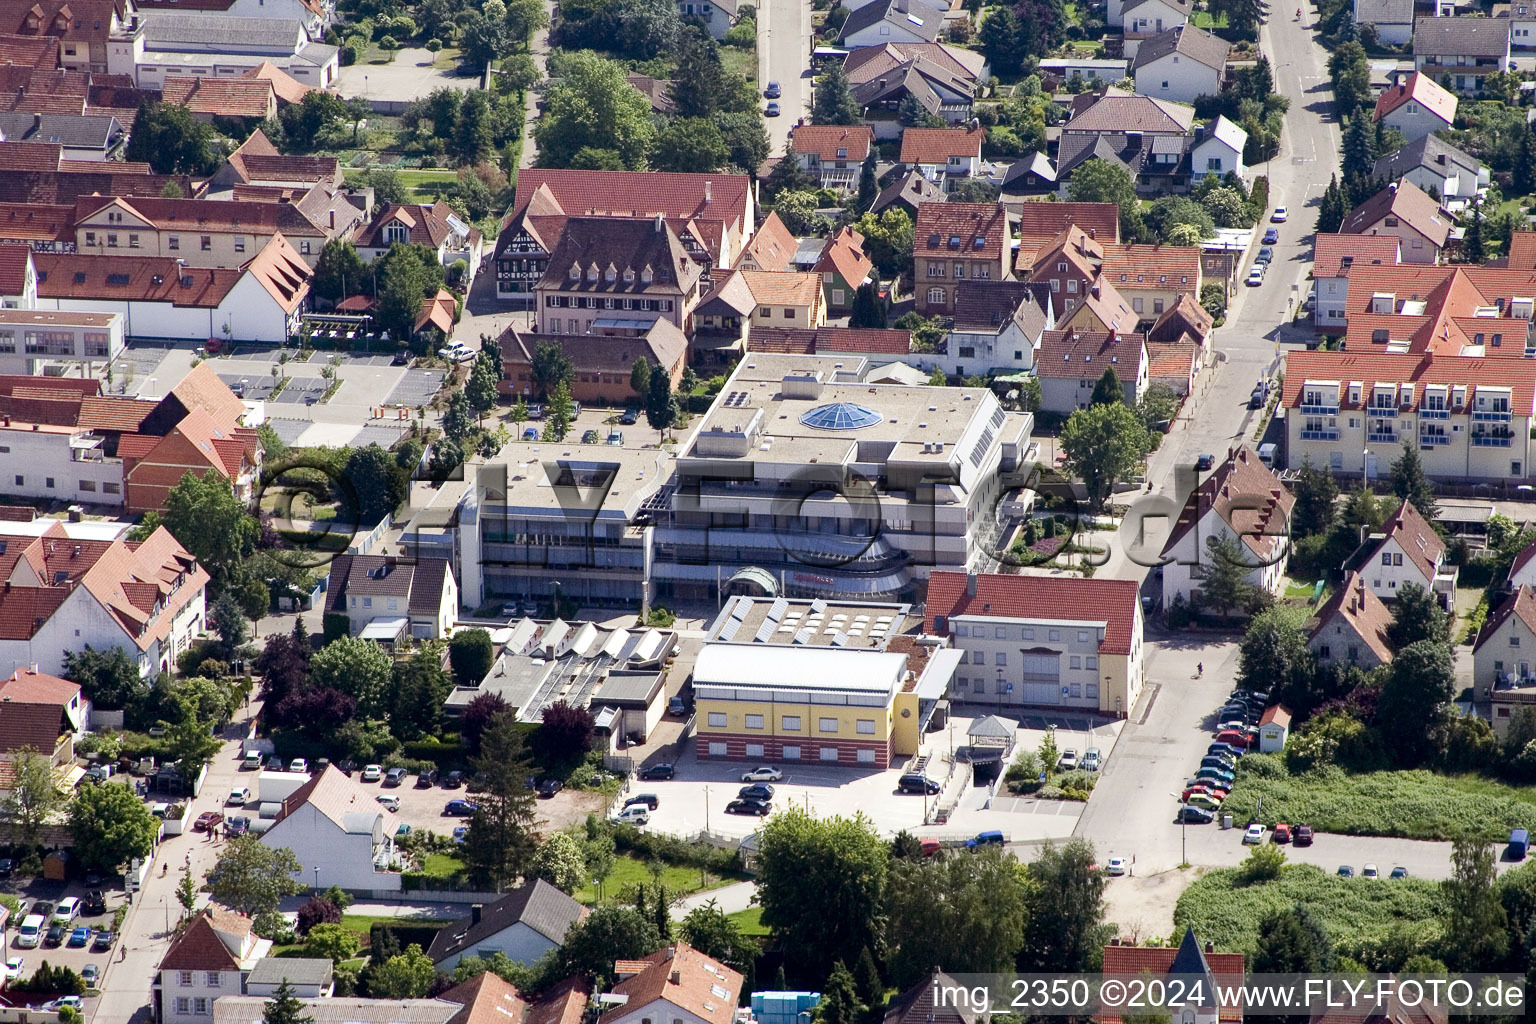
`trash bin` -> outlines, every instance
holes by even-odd
[[[1224,829],[1231,829],[1233,826],[1233,819],[1230,813],[1222,814],[1222,820],[1221,827]]]

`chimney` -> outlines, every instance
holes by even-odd
[[[879,85],[879,89],[883,92],[887,85],[887,79],[884,77],[880,77],[878,85]]]
[[[681,972],[678,970],[673,970],[669,976],[669,984],[676,986],[681,984]]]
[[[977,574],[973,572],[967,574],[966,593],[967,597],[975,597],[977,594]]]
[[[330,229],[335,230],[335,212],[333,208],[329,213],[329,225]]]
[[[1214,942],[1208,939],[1205,944],[1205,953],[1214,953]]]
[[[474,904],[471,908],[471,922],[472,926],[477,925],[481,922],[483,911],[483,904]]]
[[[663,232],[664,218],[663,214],[659,213],[655,216],[654,225],[654,229],[657,234]]]
[[[704,200],[707,205],[712,201],[712,182],[706,181],[704,184]]]

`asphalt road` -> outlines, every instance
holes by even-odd
[[[811,102],[810,56],[811,8],[807,0],[765,0],[759,7],[758,24],[759,88],[766,88],[768,82],[778,81],[783,95],[777,100],[782,116],[765,120],[770,142],[770,154],[775,157],[785,154],[791,128],[801,116],[808,115]]]

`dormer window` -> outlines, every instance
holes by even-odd
[[[588,267],[587,276],[587,280],[590,282],[596,282],[599,275],[598,269],[595,263]]]
[[[385,241],[390,244],[403,243],[407,242],[409,238],[409,228],[404,224],[397,222],[393,222],[386,226],[383,233]]]
[[[616,270],[611,264],[605,272],[604,278],[606,283],[613,283],[616,279]]]
[[[848,154],[847,148],[843,147],[837,148],[837,159],[846,159]]]
[[[635,279],[635,274],[632,268],[627,268],[624,272],[623,279],[626,284],[632,284]]]
[[[647,285],[652,284],[654,277],[652,269],[647,265],[641,272],[641,280],[642,284]]]
[[[570,268],[569,273],[570,280],[579,280],[580,276],[580,269],[578,265],[573,264]]]

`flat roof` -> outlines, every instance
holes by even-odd
[[[736,596],[728,600],[705,634],[705,641],[723,643],[831,647],[839,633],[844,636],[842,646],[865,649],[878,640],[877,648],[882,650],[890,637],[904,632],[912,607],[908,604]]]
[[[859,691],[873,694],[891,691],[900,682],[906,666],[907,655],[870,650],[844,650],[821,647],[791,647],[709,643],[698,654],[693,673],[696,686],[764,687],[812,691],[818,690]]]
[[[482,504],[521,510],[590,514],[602,511],[635,513],[640,503],[670,477],[674,456],[667,451],[599,445],[583,445],[574,437],[558,443],[516,441],[504,446],[500,453],[477,470],[476,487]]]
[[[0,325],[33,325],[99,327],[110,327],[113,323],[122,321],[122,314],[113,312],[108,313],[62,310],[39,310],[8,308],[0,308]]]

